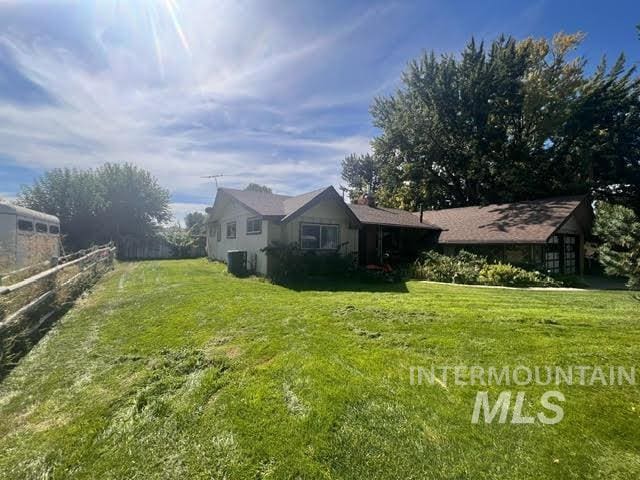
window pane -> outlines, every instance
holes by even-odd
[[[247,233],[250,234],[256,234],[261,233],[262,221],[261,219],[248,219],[247,222]]]
[[[50,225],[52,226],[49,226],[49,233],[52,234],[59,234],[59,227],[54,225]]]
[[[36,231],[39,233],[47,233],[48,229],[46,224],[38,223],[36,223]]]
[[[234,222],[232,222],[227,224],[227,238],[236,238],[236,223]]]
[[[321,249],[338,249],[338,228],[335,226],[323,226],[321,230]]]
[[[320,248],[320,225],[302,225],[301,230],[301,238],[300,240],[301,248],[306,249],[316,249]]]
[[[559,273],[560,269],[560,256],[559,252],[545,252],[545,266],[547,270],[551,273]]]
[[[33,223],[31,221],[23,220],[18,220],[18,229],[22,231],[28,231],[32,232],[34,229]]]

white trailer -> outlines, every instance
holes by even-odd
[[[0,202],[0,273],[4,273],[38,263],[60,255],[60,222],[57,217],[11,204],[7,202]]]

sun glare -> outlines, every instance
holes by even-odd
[[[146,30],[148,36],[146,40],[152,42],[160,74],[164,77],[165,69],[165,61],[168,57],[168,46],[166,42],[171,40],[171,31],[184,51],[191,57],[191,48],[181,20],[180,10],[183,5],[177,0],[142,0],[130,1],[116,0],[113,5],[113,16],[117,22],[132,21],[137,31]]]

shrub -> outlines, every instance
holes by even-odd
[[[535,270],[528,270],[508,264],[498,263],[491,263],[484,257],[467,252],[463,250],[452,257],[431,251],[423,253],[418,261],[413,265],[413,278],[452,283],[523,287],[534,286],[558,286],[562,284]]]
[[[293,281],[297,281],[311,277],[344,277],[354,272],[355,263],[353,256],[340,254],[340,247],[333,251],[321,252],[302,250],[297,243],[288,244],[274,243],[262,249],[266,254],[269,260],[269,270],[268,275],[274,282],[286,284]]]
[[[499,263],[485,265],[480,272],[479,277],[479,283],[486,285],[521,287],[541,286],[545,287],[554,286],[558,286],[558,283],[551,278],[536,271],[528,271],[518,267],[508,264]]]
[[[200,237],[193,235],[190,231],[184,230],[179,227],[171,227],[164,230],[160,235],[168,245],[171,251],[171,254],[176,258],[192,258],[200,256],[204,253],[204,237]]]
[[[478,283],[479,274],[481,270],[487,263],[486,258],[464,251],[460,251],[456,256],[448,256],[432,251],[428,251],[423,253],[418,261],[414,264],[413,271],[414,278],[451,283],[475,284]]]

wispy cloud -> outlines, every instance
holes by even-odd
[[[41,0],[19,1],[0,0],[0,189],[14,196],[20,183],[28,183],[43,170],[59,166],[92,167],[105,162],[133,162],[151,171],[171,191],[175,204],[210,204],[215,188],[201,176],[223,173],[223,185],[238,187],[251,182],[265,183],[281,193],[296,193],[323,185],[339,183],[339,162],[348,153],[369,151],[369,141],[375,133],[367,111],[372,98],[394,90],[406,62],[424,50],[459,51],[471,35],[489,40],[502,31],[520,36],[563,29],[584,12],[548,12],[553,3],[538,0],[525,9],[516,3],[494,8],[472,3],[463,10],[448,2],[303,2],[208,0]],[[632,23],[629,27],[630,48],[639,48]],[[600,36],[607,39],[618,34],[616,29]],[[597,17],[597,25],[607,28]]]
[[[337,182],[339,161],[346,153],[368,150],[370,128],[364,121],[336,133],[329,118],[321,125],[305,111],[312,104],[341,102],[345,92],[307,91],[304,64],[330,62],[333,50],[357,30],[390,7],[374,7],[346,19],[332,29],[305,34],[281,24],[257,2],[248,10],[235,2],[184,2],[173,9],[162,9],[159,1],[119,2],[101,2],[83,12],[88,25],[82,35],[90,41],[81,50],[67,37],[57,37],[48,29],[43,37],[34,32],[5,30],[0,36],[0,50],[20,78],[34,89],[44,91],[41,102],[21,102],[20,96],[0,103],[0,154],[21,166],[38,170],[63,166],[92,167],[105,162],[133,162],[152,171],[173,192],[177,217],[186,208],[180,199],[187,198],[203,203],[211,201],[212,188],[201,175],[225,173],[224,183],[238,187],[250,181],[268,184],[280,191],[292,193],[319,185]],[[72,2],[59,8],[77,9]],[[7,16],[15,11],[5,8]]]

